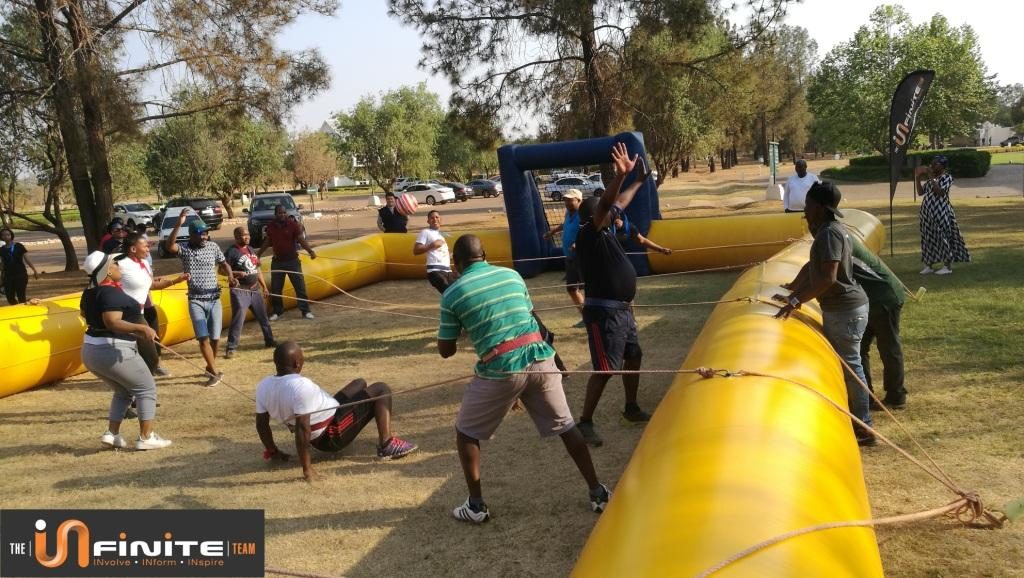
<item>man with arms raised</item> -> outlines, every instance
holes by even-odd
[[[457,339],[465,329],[479,359],[475,367],[475,377],[466,387],[456,421],[457,449],[470,494],[467,501],[452,511],[457,520],[475,523],[484,523],[491,517],[482,496],[480,468],[480,439],[490,439],[509,410],[520,400],[533,420],[540,435],[544,437],[558,435],[587,483],[592,511],[603,512],[612,494],[597,478],[588,449],[572,418],[561,383],[561,376],[553,360],[555,352],[543,339],[532,313],[533,307],[525,283],[515,270],[489,265],[480,239],[472,235],[464,235],[456,241],[454,251],[455,265],[460,277],[443,293],[437,345],[439,353],[445,359],[457,353]]]

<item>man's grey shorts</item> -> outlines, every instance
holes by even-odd
[[[548,374],[513,375],[506,379],[494,380],[477,376],[467,385],[456,421],[456,429],[465,435],[478,440],[490,439],[517,398],[521,400],[541,436],[545,437],[560,435],[575,426],[561,383],[562,378],[552,358],[536,362],[527,367],[526,371],[557,372]]]

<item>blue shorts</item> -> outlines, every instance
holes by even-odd
[[[212,300],[189,300],[189,314],[191,319],[195,337],[200,340],[208,338],[215,341],[219,339],[222,331],[222,321],[223,313],[219,297]]]

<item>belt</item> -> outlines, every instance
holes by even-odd
[[[436,265],[427,266],[427,272],[451,272],[451,268],[446,266]]]
[[[588,297],[584,301],[584,306],[593,306],[606,308],[627,310],[631,308],[631,302]]]
[[[91,345],[129,345],[133,346],[137,343],[136,341],[112,337],[103,337],[88,335],[84,335],[84,343]]]
[[[497,357],[529,344],[543,341],[543,337],[540,332],[531,332],[501,343],[480,358],[481,363],[488,363]]]

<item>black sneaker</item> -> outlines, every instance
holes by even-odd
[[[225,353],[224,358],[226,359],[232,359],[235,353],[234,350],[233,350],[228,349]]]
[[[596,513],[602,513],[606,508],[610,499],[612,494],[608,488],[603,484],[599,484],[602,491],[601,495],[596,497],[592,494],[590,497],[592,511]]]
[[[468,498],[463,504],[453,509],[452,514],[455,519],[476,524],[486,523],[490,517],[488,508],[484,503],[476,507],[471,504]]]
[[[890,409],[897,410],[905,408],[907,402],[905,393],[902,395],[892,395],[894,396],[887,395],[883,400],[884,405]]]
[[[621,421],[623,425],[644,425],[649,422],[651,416],[642,410],[636,404],[626,406],[622,414]]]
[[[593,422],[580,422],[576,424],[583,436],[585,443],[594,447],[601,447],[603,444],[603,439],[595,432]]]
[[[858,446],[865,447],[872,447],[877,445],[877,440],[875,434],[858,424],[854,424],[854,432],[857,440]]]

